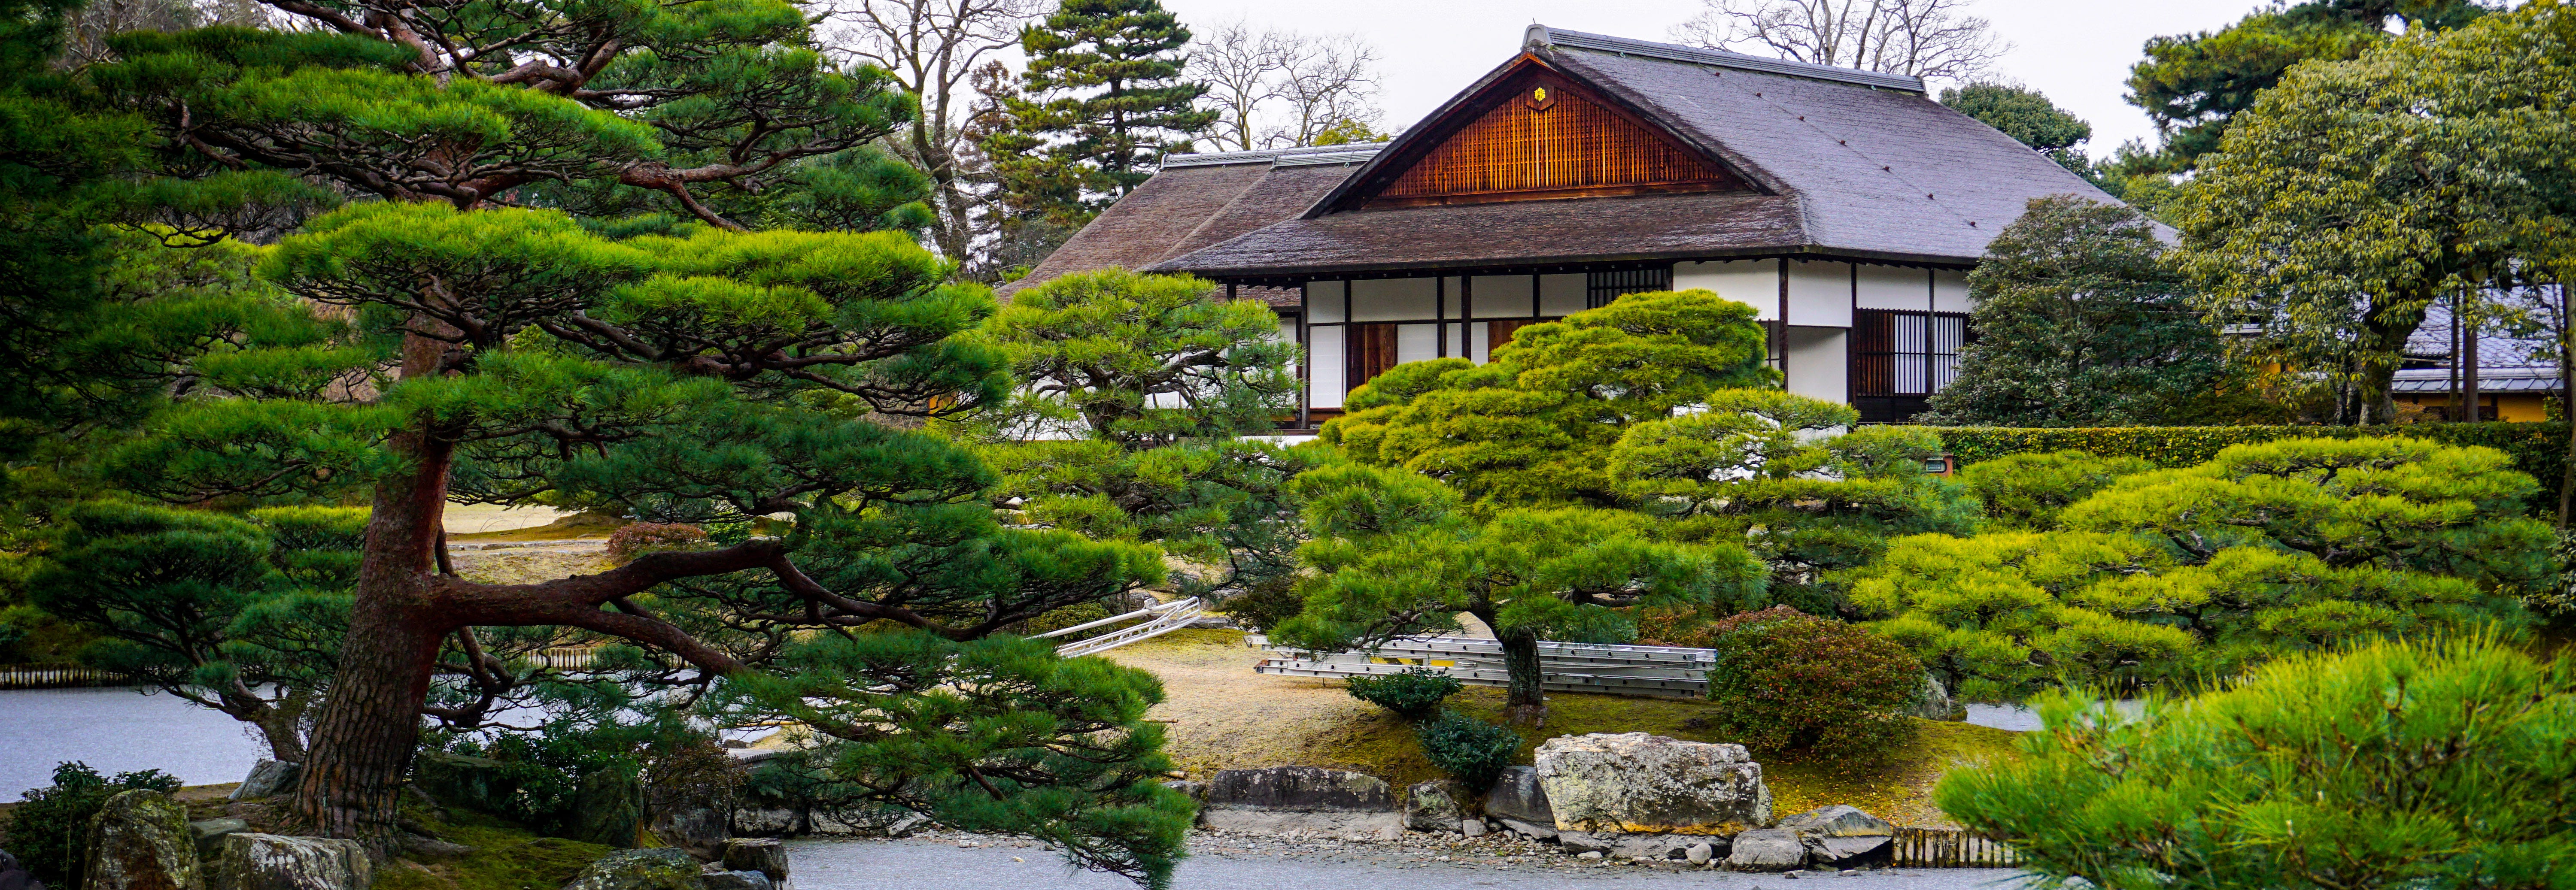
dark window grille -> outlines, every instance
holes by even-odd
[[[1641,269],[1591,272],[1587,274],[1586,308],[1598,308],[1608,305],[1618,297],[1633,293],[1666,291],[1671,289],[1671,267],[1653,267]]]
[[[1945,389],[1956,377],[1960,348],[1967,340],[1967,314],[1871,310],[1855,310],[1852,390],[1857,397],[1927,396]]]

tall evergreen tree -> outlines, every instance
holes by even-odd
[[[1978,341],[1965,348],[1957,380],[1934,397],[1927,422],[1956,425],[2114,426],[2207,420],[2196,415],[2227,374],[2226,348],[2189,300],[2194,290],[2186,278],[2158,261],[2164,250],[2151,222],[2133,209],[2064,195],[2034,199],[2022,217],[1998,236],[1969,282],[1978,302],[1972,321]]]
[[[1196,107],[1206,86],[1183,77],[1191,32],[1155,0],[1066,0],[1057,12],[1023,31],[1022,45],[1030,60],[1019,96],[1004,101],[1009,126],[985,140],[1004,190],[1021,211],[1059,224],[1078,225],[1150,177],[1164,152],[1188,150],[1190,137],[1214,124],[1217,113]]]
[[[2088,123],[2052,103],[2037,90],[2005,83],[1977,82],[1958,88],[1945,89],[1941,96],[1942,104],[1993,127],[2054,160],[2071,171],[2091,177],[2091,164],[2078,145],[2089,139],[2093,131]]]

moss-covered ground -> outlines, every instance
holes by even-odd
[[[423,821],[440,839],[473,847],[475,851],[452,861],[428,863],[399,859],[380,867],[372,884],[373,890],[557,890],[588,865],[611,851],[607,846],[565,839],[540,836],[504,819],[454,810],[447,821]]]
[[[1239,631],[1186,631],[1111,652],[1111,658],[1162,676],[1169,699],[1151,715],[1166,722],[1172,754],[1196,778],[1218,769],[1281,765],[1309,765],[1365,772],[1400,786],[1443,776],[1423,755],[1409,727],[1391,713],[1349,699],[1338,681],[1260,675],[1250,668],[1264,653],[1244,647]],[[2017,733],[1961,723],[1918,721],[1917,739],[1878,762],[1803,757],[1787,752],[1757,751],[1779,815],[1837,803],[1852,805],[1900,824],[1930,826],[1950,824],[1929,800],[1930,788],[1944,773],[1959,766],[2017,756],[2011,742]],[[1536,745],[1551,737],[1592,733],[1644,732],[1706,743],[1730,741],[1709,727],[1716,706],[1701,700],[1559,693],[1550,696],[1549,719],[1535,730],[1523,729],[1518,762],[1527,764]],[[1471,686],[1450,701],[1460,712],[1500,723],[1502,689]]]

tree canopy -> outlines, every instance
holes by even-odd
[[[1988,125],[2049,157],[2071,171],[2090,177],[2091,163],[2077,146],[2091,138],[2091,125],[2052,103],[2037,90],[2013,84],[1982,81],[1941,91],[1940,103]]]
[[[1215,124],[1218,114],[1195,107],[1207,86],[1183,76],[1191,31],[1155,0],[1065,0],[1055,12],[1022,30],[1021,44],[1030,61],[1017,95],[1003,96],[1001,112],[1007,121],[982,140],[1004,189],[1018,205],[1010,212],[1077,226],[1149,178],[1165,152],[1186,151],[1191,137]]]

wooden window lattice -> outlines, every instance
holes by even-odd
[[[1944,390],[1956,375],[1959,349],[1966,339],[1968,317],[1962,314],[1877,310],[1863,310],[1855,311],[1852,357],[1853,393],[1857,397],[1926,396]]]
[[[1592,272],[1587,274],[1586,307],[1593,308],[1607,306],[1617,298],[1628,294],[1653,292],[1669,290],[1671,286],[1671,267],[1654,267],[1641,269]]]
[[[1580,189],[1613,186],[1706,183],[1734,186],[1734,181],[1723,169],[1601,106],[1567,90],[1540,109],[1525,101],[1506,101],[1449,137],[1380,194],[1395,198]]]

